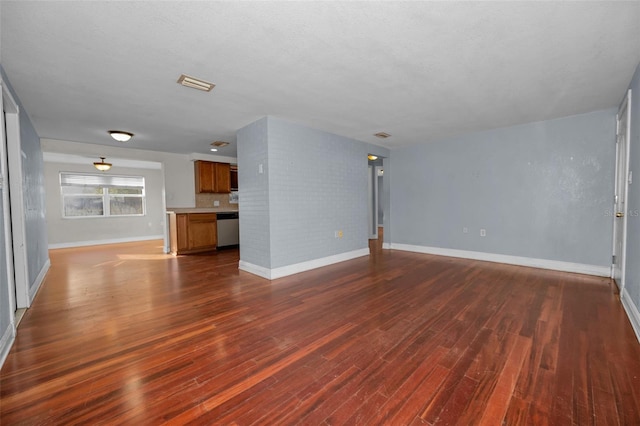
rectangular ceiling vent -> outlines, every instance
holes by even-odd
[[[391,136],[391,135],[385,132],[380,132],[373,135],[377,137],[379,138],[384,139],[385,139]]]
[[[204,91],[209,92],[215,87],[215,84],[211,83],[182,74],[177,81],[180,84],[186,87],[192,88]]]

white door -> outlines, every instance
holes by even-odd
[[[625,280],[625,275],[627,212],[626,201],[628,193],[629,177],[629,154],[630,108],[631,90],[629,90],[618,111],[616,127],[616,170],[613,219],[614,221],[614,234],[613,247],[612,270],[611,276],[615,281],[620,291],[624,288]]]
[[[15,300],[17,308],[28,308],[31,302],[29,293],[26,245],[25,219],[25,212],[22,188],[24,184],[22,169],[23,154],[20,145],[20,126],[19,109],[17,104],[0,79],[2,86],[3,134],[3,153],[6,162],[3,171],[3,204],[5,215],[10,216],[10,228],[5,228],[6,236],[11,235],[11,244],[7,245],[7,255],[11,259],[15,288]]]

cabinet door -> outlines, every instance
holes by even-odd
[[[176,214],[176,233],[175,238],[177,243],[176,246],[176,252],[180,252],[189,249],[188,230],[188,214]]]
[[[189,235],[189,250],[215,249],[217,245],[217,223],[215,213],[211,214],[205,213],[198,213],[194,214],[189,214],[189,227],[188,231]]]
[[[215,192],[215,163],[206,161],[196,161],[194,164],[195,171],[195,175],[196,193],[211,193]]]
[[[215,193],[230,193],[231,189],[230,172],[230,164],[226,163],[215,163]]]

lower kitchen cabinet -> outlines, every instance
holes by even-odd
[[[172,254],[182,254],[202,252],[215,250],[217,246],[217,218],[215,213],[169,213],[170,250]]]

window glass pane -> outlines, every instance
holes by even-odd
[[[102,196],[94,197],[96,196],[64,196],[64,215],[67,217],[92,216],[100,216],[104,215],[103,200]]]
[[[144,215],[145,178],[140,176],[125,176],[105,174],[86,174],[62,172],[60,176],[60,186],[63,202],[63,217],[101,217],[131,215]]]
[[[141,215],[144,213],[143,208],[143,197],[132,197],[114,196],[110,196],[110,215]]]
[[[109,195],[110,194],[131,194],[142,195],[143,193],[143,188],[135,187],[110,187],[112,188],[108,188]]]
[[[62,186],[61,189],[63,194],[93,194],[97,195],[99,194],[103,194],[103,187],[84,186],[74,185],[72,186]]]
[[[61,173],[60,178],[61,186],[74,185],[84,185],[106,187],[116,186],[133,187],[144,187],[144,178],[136,176],[124,176],[100,174],[85,174]]]

